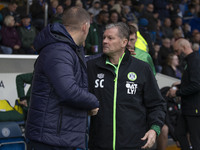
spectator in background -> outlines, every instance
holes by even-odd
[[[91,24],[87,38],[85,42],[85,46],[86,52],[87,55],[91,55],[99,53],[102,53],[102,47],[103,33],[105,29],[105,25],[107,24],[109,19],[109,15],[107,11],[103,11],[103,9],[97,16],[97,20]]]
[[[107,5],[108,3],[108,11],[110,12],[112,7],[114,6],[115,2],[115,0],[108,0]]]
[[[163,36],[168,38],[172,39],[173,35],[173,31],[171,26],[172,22],[171,24],[171,19],[169,18],[165,18],[162,26],[161,29]]]
[[[123,8],[122,1],[117,1],[112,7],[110,11],[115,10],[120,14],[122,13]]]
[[[65,10],[69,9],[72,5],[72,0],[62,0],[64,1],[60,4],[63,6],[64,10]]]
[[[182,35],[184,35],[183,31],[180,29],[174,29],[173,32],[172,44],[173,46],[173,44],[177,39],[185,37]]]
[[[50,23],[54,23],[59,22],[57,23],[62,23],[62,17],[64,10],[63,6],[62,5],[58,5],[56,9],[56,13],[50,18]]]
[[[115,10],[111,10],[109,13],[109,23],[115,23],[119,22],[121,18],[120,19],[120,14]]]
[[[33,73],[22,73],[24,74],[20,74],[16,76],[16,85],[17,93],[19,100],[19,104],[21,104],[23,111],[23,113],[26,121],[27,115],[29,104],[30,98],[31,88]],[[25,92],[25,86],[26,88],[28,83],[30,85],[27,92]]]
[[[193,44],[194,43],[199,43],[200,45],[200,32],[198,32],[194,34],[191,40]]]
[[[152,42],[154,43],[156,39],[156,33],[157,25],[157,21],[156,14],[158,13],[154,12],[154,5],[151,3],[149,3],[143,13],[141,17],[142,18],[144,18],[148,20],[147,31],[148,29]]]
[[[135,2],[133,2],[133,11],[137,18],[141,18],[141,16],[143,12],[145,7],[144,8],[144,4],[143,4],[139,1],[135,0]]]
[[[182,17],[182,14],[179,7],[179,1],[175,0],[170,0],[169,3],[168,8],[169,6],[169,12],[171,20],[174,22],[174,20],[178,17]]]
[[[170,77],[181,79],[182,74],[180,70],[178,69],[179,63],[179,59],[177,55],[173,53],[170,53],[167,57],[166,64],[167,65],[163,66],[161,73],[166,74],[164,75],[172,76]]]
[[[185,11],[189,10],[188,9],[188,2],[189,4],[188,0],[180,0],[179,2],[179,6],[181,13],[182,15],[183,13],[183,17],[185,15]]]
[[[75,6],[83,8],[83,4],[81,0],[76,0],[75,5]]]
[[[200,47],[199,43],[193,43],[192,46],[193,50],[196,51],[200,52]]]
[[[136,47],[138,47],[138,48],[142,46],[143,44],[143,46],[146,45],[146,51],[150,53],[148,54],[150,54],[152,58],[154,55],[155,51],[154,49],[152,40],[149,33],[147,29],[148,24],[149,24],[148,20],[144,18],[140,18],[139,23],[139,30],[138,30],[141,35],[141,37],[137,32],[138,36],[137,34],[138,38],[138,41],[136,43]],[[142,49],[144,50],[145,49],[141,48]]]
[[[166,65],[166,61],[169,54],[172,53],[173,53],[173,48],[171,46],[171,40],[169,38],[163,37],[162,42],[162,44],[159,52],[158,55],[159,64],[163,67]]]
[[[155,0],[153,1],[154,9],[155,11],[159,13],[159,18],[162,22],[165,18],[169,17],[169,5],[168,0]]]
[[[33,26],[35,26],[39,32],[40,31],[43,29],[44,25],[44,18],[45,4],[45,0],[36,0],[34,2],[33,0],[33,4],[30,6],[30,11],[32,18],[32,22]]]
[[[21,19],[22,24],[18,29],[19,34],[21,42],[21,50],[22,50],[24,54],[36,54],[36,52],[33,47],[33,43],[35,38],[37,34],[37,30],[36,29],[31,23],[31,19],[29,15],[26,15],[22,16],[22,21]]]
[[[50,6],[48,6],[48,7],[49,18],[53,17],[52,16],[56,14],[56,9],[59,4],[59,1],[57,0],[53,0],[50,2]]]
[[[183,26],[183,33],[185,38],[187,39],[191,39],[192,35],[191,30],[191,25],[190,27],[189,23],[184,23]]]
[[[190,4],[188,7],[188,9],[189,10],[185,11],[184,16],[185,19],[191,18],[190,19],[197,17],[197,14],[195,12],[195,5]]]
[[[88,9],[88,12],[93,14],[94,17],[98,15],[101,10],[101,2],[98,0],[94,0],[91,8]]]
[[[125,17],[126,21],[129,22],[131,21],[132,22],[136,23],[137,25],[138,21],[138,20],[132,11],[131,11],[129,6],[123,6],[123,9],[122,16]]]
[[[162,27],[161,20],[159,19],[157,19],[157,24],[156,35],[156,39],[154,43],[156,42],[161,44],[161,42],[163,35],[161,28]]]
[[[109,12],[108,11],[108,4],[102,4],[101,9],[102,10]]]
[[[159,63],[158,56],[160,49],[160,44],[159,43],[155,43],[154,46],[154,48],[155,52],[153,58],[152,56],[154,63],[154,67],[155,65],[156,72],[160,73],[162,69],[162,67]]]
[[[9,15],[10,16],[6,16],[4,20],[4,24],[1,30],[2,42],[1,41],[2,45],[1,48],[4,54],[23,54],[23,51],[19,48],[21,48],[21,43],[19,35],[15,27],[15,22],[14,17]]]
[[[16,2],[11,1],[11,2],[8,3],[8,6],[3,8],[0,12],[0,13],[2,16],[3,17],[2,20],[4,20],[6,16],[10,15],[14,17],[15,23],[15,25],[18,25],[16,26],[20,25],[20,16],[16,11],[16,10],[18,6]]]
[[[178,29],[182,31],[183,33],[183,22],[181,17],[176,17],[174,21],[173,27],[172,25],[173,30]]]

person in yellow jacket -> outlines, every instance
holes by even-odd
[[[137,46],[136,48],[136,44],[138,40],[141,42],[139,38],[137,32],[138,34],[137,28],[134,27],[136,26],[130,25],[129,24],[130,32],[129,41],[127,47],[131,53],[131,55],[132,55],[136,58],[141,60],[149,64],[152,69],[152,70],[155,76],[156,74],[156,73],[152,58],[149,53],[141,49],[140,48],[143,48],[144,50],[145,46],[143,45],[140,46],[142,47],[138,48]]]

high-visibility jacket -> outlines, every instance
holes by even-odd
[[[137,40],[135,44],[135,47],[144,51],[149,52],[149,49],[148,44],[141,34],[139,33],[141,32],[137,31]]]

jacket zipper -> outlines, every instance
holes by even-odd
[[[117,149],[116,148],[116,108],[117,94],[118,77],[119,68],[123,58],[125,54],[125,52],[119,60],[119,62],[117,68],[114,69],[116,69],[115,72],[116,76],[114,80],[114,92],[113,107],[113,150]]]
[[[57,134],[59,134],[61,129],[62,121],[62,106],[61,108],[58,121],[57,130]]]

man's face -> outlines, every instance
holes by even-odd
[[[123,48],[124,50],[125,46],[123,43],[124,40],[119,37],[118,30],[117,28],[112,28],[105,30],[103,37],[103,53],[107,54],[108,56],[112,56],[114,54],[119,53],[123,53]]]
[[[175,42],[173,46],[174,52],[176,55],[180,56],[182,52],[182,49],[180,45],[179,46],[177,42]]]
[[[109,19],[109,14],[107,13],[108,14],[103,14],[102,17],[102,22],[105,24],[107,24]]]
[[[11,4],[13,5],[9,5],[9,7],[8,7],[11,12],[15,12],[17,8],[17,5],[15,4]]]
[[[171,20],[167,18],[166,20],[165,18],[165,23],[164,21],[165,26],[170,27],[171,25]]]
[[[28,26],[30,23],[31,19],[29,18],[24,18],[22,19],[22,23],[24,26]]]
[[[112,13],[110,17],[111,22],[114,23],[118,22],[118,14],[116,13]]]
[[[133,35],[132,33],[129,37],[129,41],[127,47],[128,49],[131,53],[132,56],[134,54],[134,50],[135,44],[137,40],[136,34],[134,33]]]
[[[147,11],[152,12],[153,12],[154,8],[154,5],[153,4],[149,4],[147,7]]]
[[[57,12],[57,14],[62,14],[64,10],[62,6],[60,6],[62,5],[58,6],[56,10]]]
[[[170,39],[166,38],[168,39],[164,39],[162,43],[164,47],[169,48],[171,47],[171,43]]]

